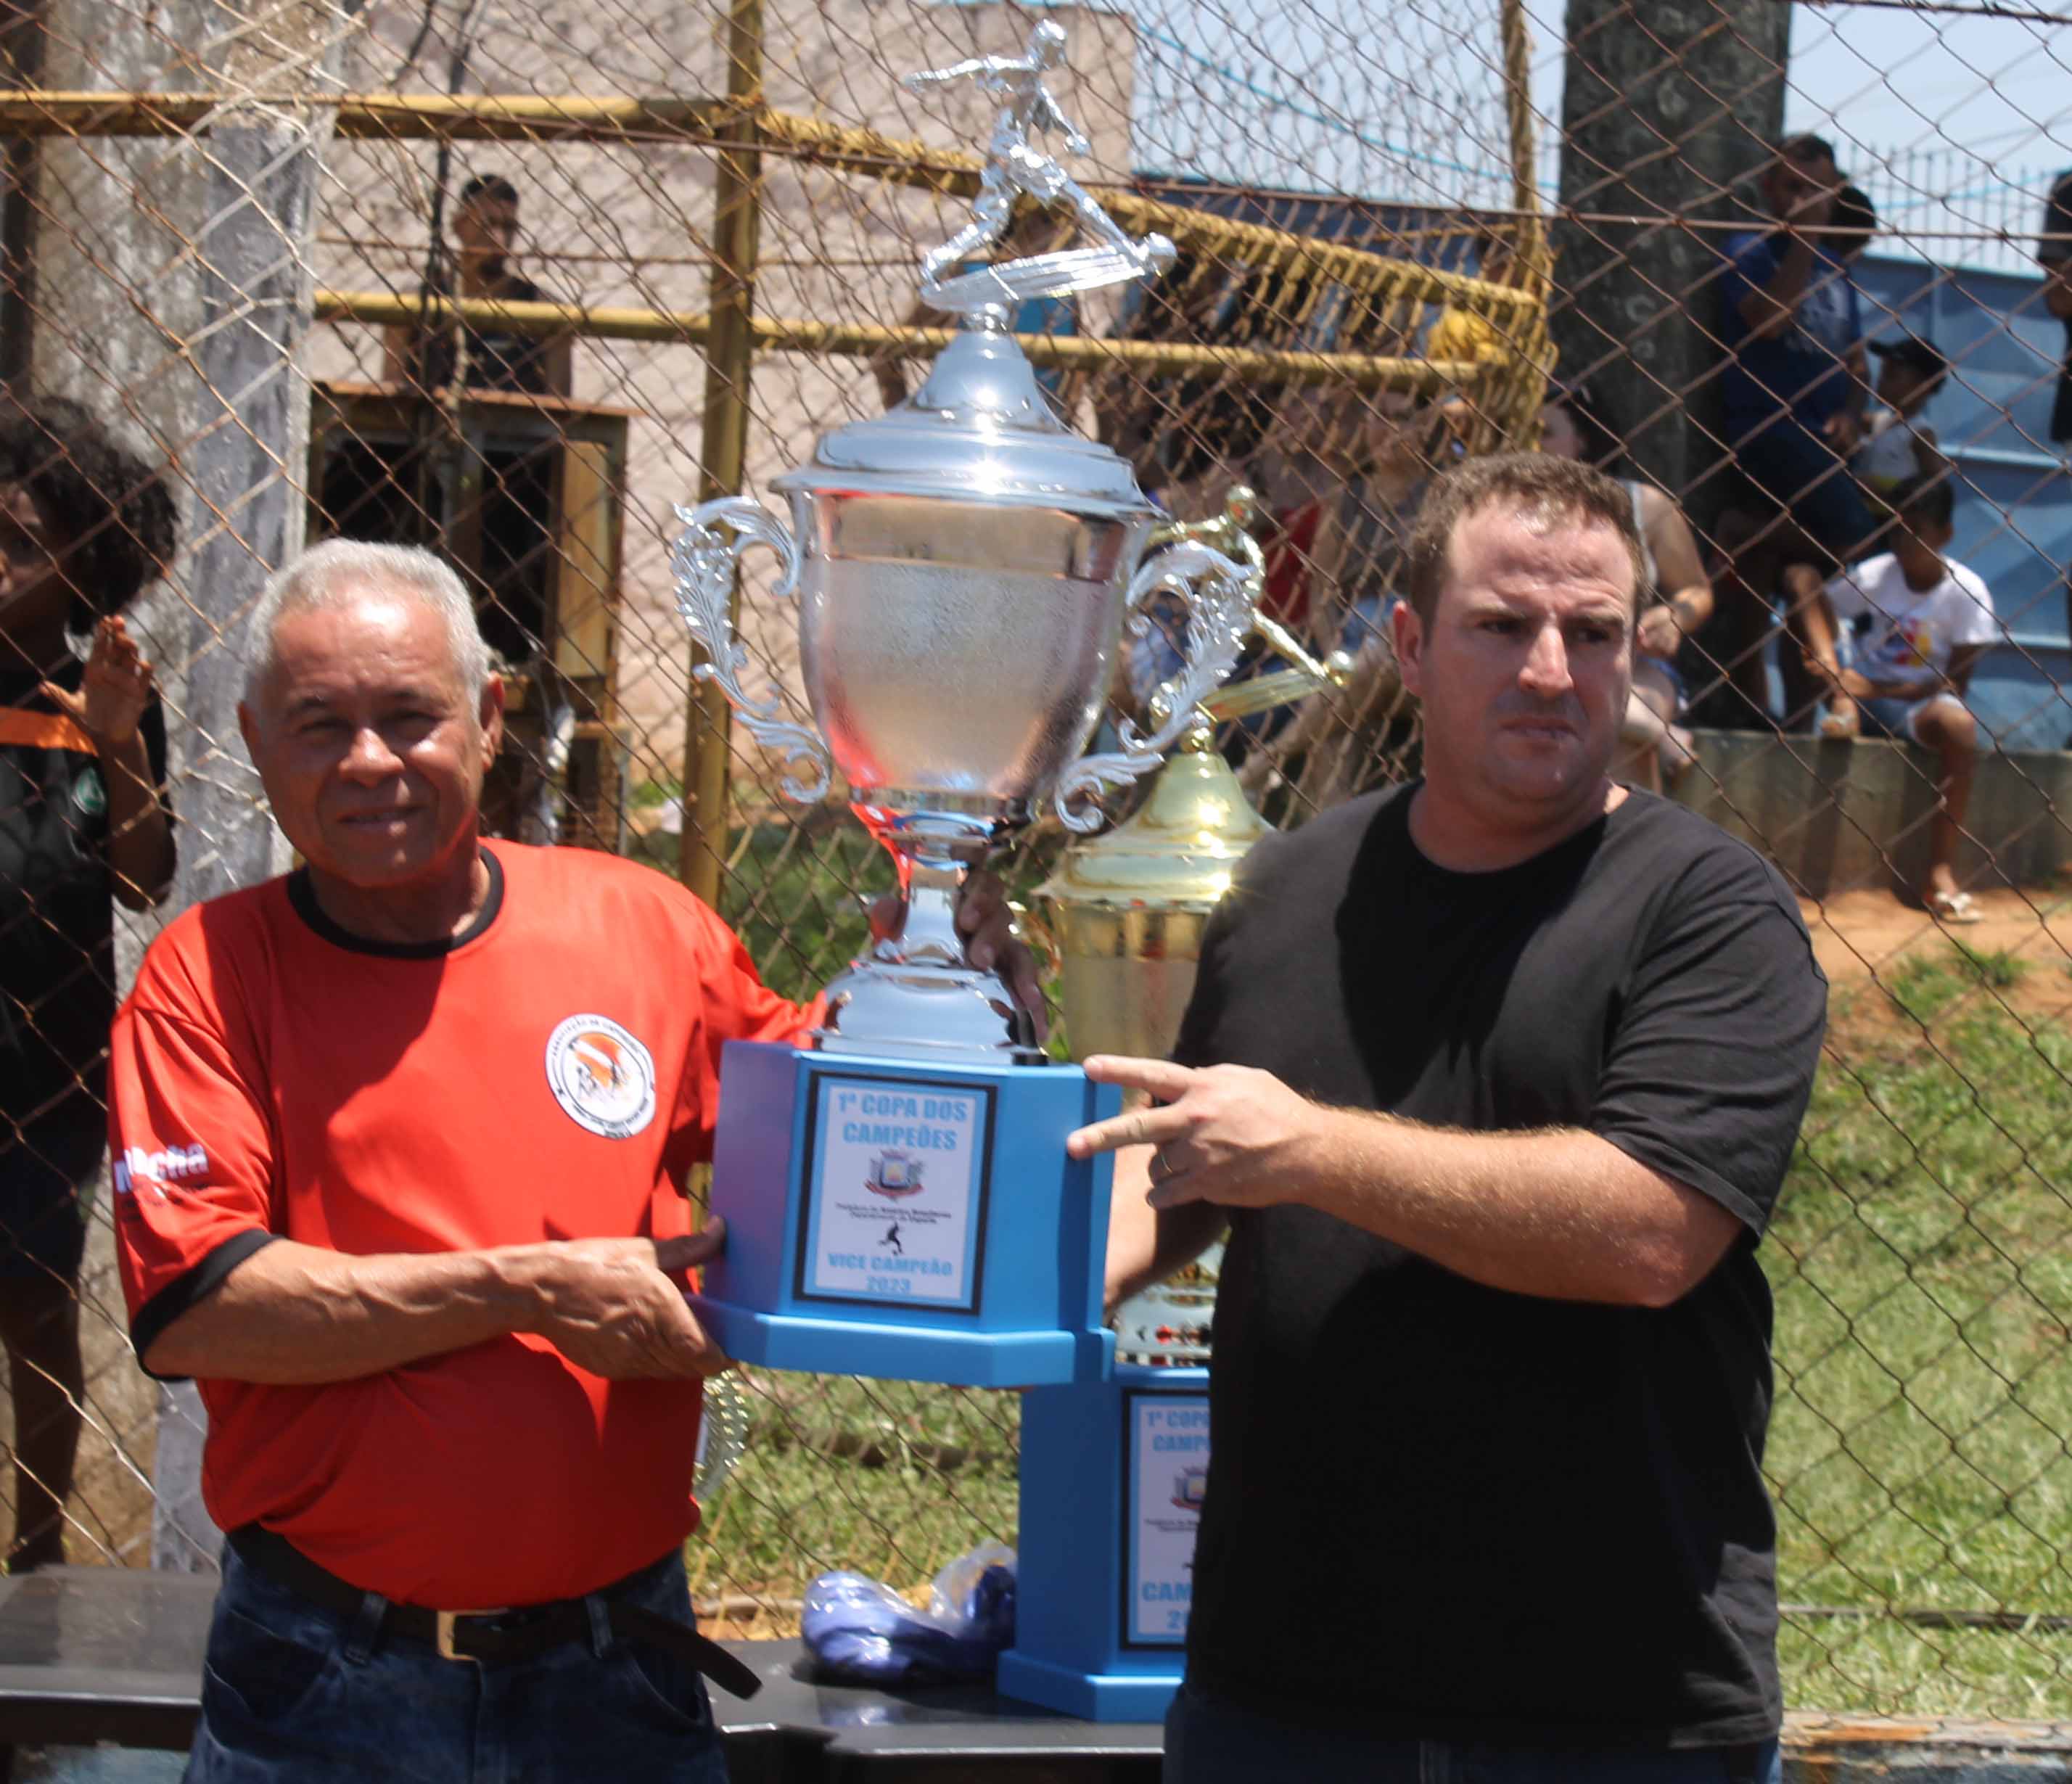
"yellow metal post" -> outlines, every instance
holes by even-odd
[[[1538,418],[1552,364],[1546,316],[1552,286],[1552,256],[1538,195],[1536,138],[1531,91],[1531,39],[1523,0],[1500,0],[1499,14],[1507,90],[1509,144],[1512,171],[1513,261],[1509,281],[1533,298],[1533,306],[1511,321],[1511,352],[1503,368],[1503,425],[1514,446],[1535,444],[1538,436]]]
[[[754,347],[753,300],[760,228],[758,110],[762,104],[763,0],[731,0],[726,35],[727,96],[734,124],[730,140],[721,149],[717,171],[699,499],[740,493],[744,479]],[[709,903],[717,905],[728,841],[730,715],[724,695],[712,682],[693,680],[688,705],[680,869],[684,883]]]

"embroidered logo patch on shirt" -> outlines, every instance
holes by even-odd
[[[583,1013],[565,1018],[553,1030],[546,1047],[545,1066],[550,1087],[564,1112],[586,1129],[608,1139],[627,1139],[643,1131],[653,1118],[656,1106],[654,1064],[648,1050],[626,1028],[603,1016]]]
[[[72,791],[72,804],[82,815],[90,818],[98,817],[105,812],[108,801],[105,787],[98,771],[89,767],[75,778]]]

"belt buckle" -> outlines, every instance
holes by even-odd
[[[434,1612],[436,1651],[442,1659],[481,1665],[479,1657],[458,1651],[454,1646],[456,1622],[462,1618],[491,1617],[502,1614],[509,1607],[493,1607],[475,1609]]]

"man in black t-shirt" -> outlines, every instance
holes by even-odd
[[[88,1196],[107,1149],[105,1062],[116,1001],[111,898],[142,910],[163,896],[174,867],[163,719],[149,668],[119,615],[173,554],[173,502],[155,473],[109,438],[76,404],[47,399],[0,417],[0,1338],[8,1354],[14,1413],[15,1532],[4,1557],[10,1572],[63,1560],[62,1519],[81,1424],[77,1288]],[[91,630],[94,642],[82,662],[68,635]]]
[[[1424,779],[1353,801],[1256,848],[1214,919],[1173,1063],[1090,1059],[1089,1075],[1149,1092],[1155,1103],[1073,1136],[1074,1155],[1120,1148],[1110,1287],[1125,1293],[1178,1265],[1230,1222],[1214,1338],[1211,1470],[1196,1558],[1186,1682],[1168,1720],[1167,1777],[1182,1784],[1349,1778],[1764,1779],[1778,1775],[1774,1524],[1760,1471],[1771,1391],[1769,1293],[1755,1256],[1807,1102],[1824,1018],[1824,984],[1794,904],[1770,866],[1692,813],[1609,779],[1629,683],[1640,549],[1625,491],[1587,467],[1526,454],[1473,462],[1438,481],[1413,533],[1392,635],[1405,685],[1423,705]]]

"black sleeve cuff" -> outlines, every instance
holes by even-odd
[[[131,1321],[130,1338],[139,1366],[147,1375],[161,1381],[181,1381],[187,1377],[162,1375],[150,1369],[144,1360],[151,1345],[180,1316],[216,1290],[238,1265],[281,1235],[262,1231],[248,1230],[230,1237],[152,1297]]]

